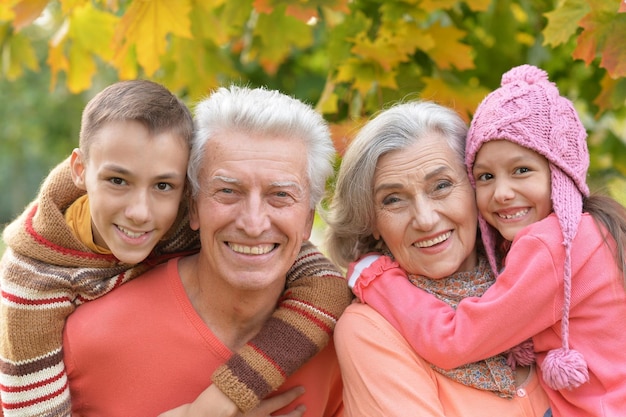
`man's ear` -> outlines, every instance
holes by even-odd
[[[86,190],[85,182],[86,162],[82,153],[77,147],[72,152],[70,159],[70,164],[72,180],[78,189]]]
[[[313,209],[311,210],[310,210],[309,214],[306,220],[305,227],[304,239],[306,240],[310,239],[312,233],[312,229],[315,217],[315,210]]]
[[[189,193],[187,197],[189,214],[189,224],[191,229],[195,231],[199,230],[200,226],[198,212],[196,203],[194,198]]]

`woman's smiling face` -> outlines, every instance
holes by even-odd
[[[382,238],[398,263],[409,273],[435,279],[445,278],[456,272],[471,270],[477,263],[476,249],[477,213],[474,193],[461,160],[449,146],[444,136],[438,133],[430,133],[405,149],[389,152],[378,160],[374,181],[375,220],[372,232],[377,239]]]

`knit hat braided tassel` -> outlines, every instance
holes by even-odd
[[[587,134],[571,102],[560,95],[556,85],[548,80],[547,72],[530,65],[522,65],[512,69],[502,76],[501,87],[489,94],[477,108],[468,133],[466,148],[466,163],[471,183],[475,186],[472,170],[476,155],[482,145],[490,140],[507,140],[532,150],[544,156],[549,162],[551,173],[551,197],[553,210],[559,220],[563,237],[563,245],[565,249],[563,308],[561,325],[562,347],[549,351],[541,366],[544,380],[549,387],[556,390],[576,388],[589,380],[587,365],[581,353],[569,348],[569,316],[571,304],[571,245],[577,231],[581,216],[583,196],[589,195],[586,177],[590,159],[586,142]],[[497,232],[479,213],[479,225],[487,256],[496,276],[499,272],[496,257]],[[511,352],[516,356],[515,361],[524,360],[522,352]]]
[[[561,348],[549,351],[541,365],[543,378],[547,385],[551,388],[556,390],[576,388],[589,380],[587,364],[582,354],[575,350],[569,349],[569,314],[571,287],[571,276],[564,279],[564,302],[561,326],[563,345]],[[565,274],[571,274],[571,243],[566,244]]]

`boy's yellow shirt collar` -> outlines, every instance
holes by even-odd
[[[65,213],[65,219],[68,226],[76,237],[94,253],[110,255],[111,251],[108,249],[97,245],[94,241],[92,229],[91,218],[88,196],[85,194],[72,203]]]

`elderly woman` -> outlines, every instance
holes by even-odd
[[[467,126],[454,111],[430,102],[411,102],[397,105],[382,112],[364,127],[346,150],[337,180],[336,189],[327,218],[328,228],[326,248],[331,258],[342,267],[350,267],[349,276],[356,276],[376,256],[364,256],[372,252],[386,253],[408,273],[413,284],[430,292],[453,306],[466,296],[480,296],[493,282],[494,278],[484,254],[477,249],[477,212],[474,194],[463,165]],[[543,416],[550,406],[533,367],[512,367],[504,354],[458,368],[446,370],[435,367],[418,356],[398,330],[369,305],[354,303],[342,314],[335,331],[335,341],[344,382],[344,402],[348,416],[508,416]],[[361,276],[362,283],[367,283],[367,276]]]

